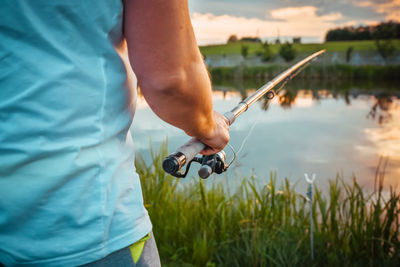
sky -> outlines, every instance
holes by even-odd
[[[231,34],[236,34],[239,38],[245,36],[256,36],[270,40],[275,39],[279,35],[282,39],[300,36],[303,42],[323,42],[326,32],[332,28],[356,25],[368,25],[390,20],[400,21],[400,0],[269,0],[189,0],[189,8],[196,37],[199,45],[225,43]]]

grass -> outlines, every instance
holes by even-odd
[[[400,80],[400,65],[377,66],[373,65],[360,66],[342,65],[326,65],[328,66],[314,64],[316,65],[308,65],[304,70],[299,73],[296,78],[317,79],[340,80],[359,80],[382,81],[396,81]],[[220,83],[225,80],[249,79],[265,81],[274,77],[285,70],[288,66],[276,65],[272,65],[268,66],[248,66],[243,68],[242,66],[234,67],[212,67],[208,69],[212,78],[213,82]]]
[[[304,197],[296,192],[294,187],[287,179],[279,186],[276,182],[276,176],[272,174],[269,182],[261,187],[252,177],[245,179],[236,192],[229,192],[220,182],[207,187],[202,180],[183,184],[178,180],[164,173],[161,168],[161,163],[167,152],[164,144],[159,151],[151,150],[152,162],[148,165],[139,154],[136,159],[136,166],[141,179],[145,202],[154,226],[154,230],[163,266],[400,266],[400,205],[400,194],[391,188],[386,194],[383,188],[383,175],[377,175],[376,190],[372,193],[365,193],[355,180],[350,184],[344,183],[339,177],[329,182],[328,193],[323,193],[319,188],[315,189],[313,208],[314,215],[315,261],[310,261],[309,232],[309,216],[308,203]]]
[[[327,49],[327,52],[345,52],[349,47],[353,46],[355,51],[376,51],[376,47],[375,42],[371,40],[372,41],[348,41],[328,42],[320,44],[294,44],[294,47],[298,53],[311,53],[317,51],[321,49]],[[255,54],[259,51],[261,51],[261,44],[256,43],[244,42],[239,42],[227,44],[217,45],[201,46],[200,49],[203,55],[217,55],[240,54],[241,50],[241,45],[244,44],[249,47],[249,55]],[[271,46],[271,51],[273,54],[277,54],[279,50],[279,45],[273,44]],[[400,40],[393,40],[394,45],[400,50]]]

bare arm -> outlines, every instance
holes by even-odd
[[[205,153],[214,153],[224,147],[229,140],[228,124],[220,114],[213,112],[211,84],[194,36],[189,14],[187,0],[125,0],[124,32],[127,42],[130,61],[143,94],[150,107],[160,118],[173,125],[182,129],[189,135],[198,139],[210,147]]]

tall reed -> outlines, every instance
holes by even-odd
[[[309,241],[309,210],[304,196],[296,192],[294,186],[286,179],[278,186],[276,180],[276,175],[272,173],[268,184],[260,186],[254,177],[245,178],[235,193],[231,193],[219,182],[207,187],[203,181],[192,178],[193,182],[184,184],[175,178],[165,174],[160,166],[163,159],[167,152],[166,146],[162,145],[158,151],[151,150],[152,163],[147,164],[139,154],[136,159],[136,166],[141,179],[145,202],[153,223],[155,236],[163,264],[167,266],[391,266],[400,266],[400,235],[399,231],[400,219],[400,194],[391,188],[385,193],[383,186],[383,176],[377,177],[378,187],[373,193],[366,193],[354,179],[352,183],[344,183],[340,176],[329,182],[329,189],[322,191],[316,187],[313,204],[315,259],[311,263]]]

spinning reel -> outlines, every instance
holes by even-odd
[[[193,162],[201,164],[198,174],[202,179],[206,179],[213,173],[220,174],[228,169],[229,165],[226,164],[226,155],[224,151],[221,151],[217,153],[212,155],[198,157],[194,157],[188,164],[183,174],[180,170],[182,166],[186,163],[182,153],[178,152],[170,155],[163,161],[163,169],[168,173],[178,178],[185,178]]]
[[[178,148],[176,152],[168,156],[163,162],[163,169],[168,173],[179,178],[184,178],[187,174],[193,161],[201,164],[201,167],[198,172],[199,176],[204,179],[208,178],[213,173],[219,174],[227,170],[237,155],[232,147],[231,147],[234,154],[232,161],[228,164],[225,163],[226,157],[225,152],[221,151],[216,154],[208,156],[197,157],[195,156],[205,148],[205,144],[194,138],[193,138]],[[268,100],[270,100],[282,89],[285,84],[299,73],[309,62],[325,52],[325,50],[320,50],[297,63],[277,76],[273,79],[265,84],[252,94],[245,99],[238,103],[238,105],[224,115],[231,125],[239,115],[248,110],[249,106],[265,95]],[[280,88],[275,93],[272,89],[282,82],[283,82]],[[184,172],[180,171],[187,161],[188,164]]]

